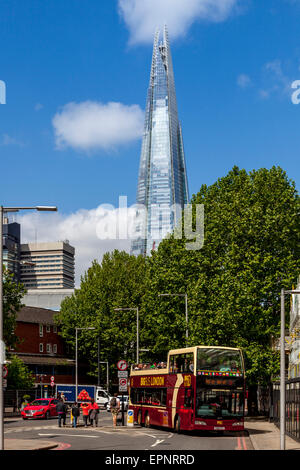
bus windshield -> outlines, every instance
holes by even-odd
[[[197,371],[213,371],[228,372],[232,372],[243,373],[243,367],[241,355],[240,351],[236,350],[225,349],[217,348],[198,348],[197,353]]]
[[[244,395],[242,391],[232,390],[203,389],[198,385],[196,396],[196,417],[209,418],[217,418],[230,419],[243,416],[244,408]]]

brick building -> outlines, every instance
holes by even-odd
[[[55,384],[70,384],[75,383],[75,364],[74,355],[70,356],[68,352],[68,348],[59,334],[57,327],[54,321],[54,315],[58,313],[49,309],[25,306],[18,312],[17,317],[16,335],[20,341],[16,349],[10,351],[17,354],[33,373],[36,378],[36,383],[43,387],[44,391],[51,390],[50,384],[51,380],[51,376],[55,376]]]

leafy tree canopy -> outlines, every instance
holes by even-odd
[[[60,327],[61,334],[71,346],[75,349],[75,328],[94,327],[95,331],[78,331],[78,348],[81,355],[89,358],[94,375],[97,375],[97,368],[98,336],[100,340],[100,361],[107,361],[111,364],[116,364],[119,359],[133,360],[135,356],[136,340],[136,310],[115,311],[116,308],[137,308],[141,303],[141,299],[144,292],[144,286],[146,259],[142,256],[137,257],[116,250],[112,253],[105,253],[101,263],[94,261],[92,266],[82,278],[80,289],[76,290],[73,296],[64,300],[61,305],[61,310],[56,319]]]
[[[11,347],[15,348],[17,342],[17,338],[15,335],[16,317],[17,313],[22,307],[22,299],[26,292],[25,287],[21,284],[17,284],[14,280],[12,275],[6,270],[4,270],[3,283],[3,331],[4,341],[7,348]]]
[[[8,375],[7,377],[8,389],[29,389],[33,388],[34,384],[34,377],[28,368],[18,356],[14,354],[10,354],[8,358],[10,362],[8,365]]]
[[[182,347],[185,343],[185,326],[184,299],[179,297],[158,297],[158,293],[188,293],[189,345],[204,344],[243,347],[246,357],[249,383],[266,382],[272,373],[277,373],[278,358],[271,348],[271,339],[279,334],[280,308],[280,288],[291,288],[299,272],[299,198],[294,184],[281,168],[262,169],[248,173],[235,167],[228,174],[209,187],[203,185],[198,194],[193,196],[192,204],[204,204],[205,237],[203,248],[197,251],[186,250],[186,239],[177,240],[172,237],[163,241],[150,260],[146,291],[143,301],[145,316],[144,332],[152,351],[162,353],[172,347]]]

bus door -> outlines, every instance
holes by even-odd
[[[193,419],[194,397],[194,392],[192,386],[184,388],[184,392],[183,403],[183,408],[181,409],[180,418],[180,425],[182,429],[188,429],[191,427]]]

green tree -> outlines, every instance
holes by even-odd
[[[169,347],[185,346],[185,327],[184,300],[179,297],[158,297],[159,293],[187,293],[189,316],[189,345],[202,344],[242,347],[246,355],[248,384],[268,383],[272,374],[278,373],[278,355],[271,348],[272,338],[279,335],[280,307],[279,297],[281,288],[290,288],[295,281],[299,272],[299,197],[293,183],[281,168],[262,169],[248,173],[235,167],[228,174],[210,186],[203,185],[198,194],[193,196],[192,204],[203,204],[205,211],[205,237],[203,249],[196,251],[186,250],[186,239],[176,240],[173,236],[163,241],[149,262],[149,273],[143,305],[146,312],[144,333],[154,353],[165,355]]]
[[[28,368],[20,358],[15,354],[10,354],[8,358],[10,362],[8,365],[8,372],[7,381],[8,389],[20,389],[18,390],[31,389],[34,385],[34,378],[32,374]]]
[[[107,361],[115,365],[120,358],[133,361],[135,357],[136,337],[136,311],[115,311],[115,308],[129,308],[138,307],[141,303],[141,299],[144,292],[146,261],[142,256],[136,257],[116,250],[112,253],[106,253],[103,257],[101,264],[95,261],[82,278],[80,287],[71,297],[64,300],[61,305],[61,312],[55,317],[60,329],[61,335],[74,350],[75,346],[75,328],[95,327],[95,331],[88,331],[78,332],[78,348],[80,357],[88,358],[91,368],[91,373],[97,377],[97,367],[98,337],[100,338],[100,361]]]
[[[11,347],[15,348],[18,340],[15,334],[16,318],[17,313],[22,307],[22,299],[26,292],[26,290],[22,284],[15,282],[12,275],[8,271],[4,269],[3,284],[3,331],[4,341],[7,348]]]

